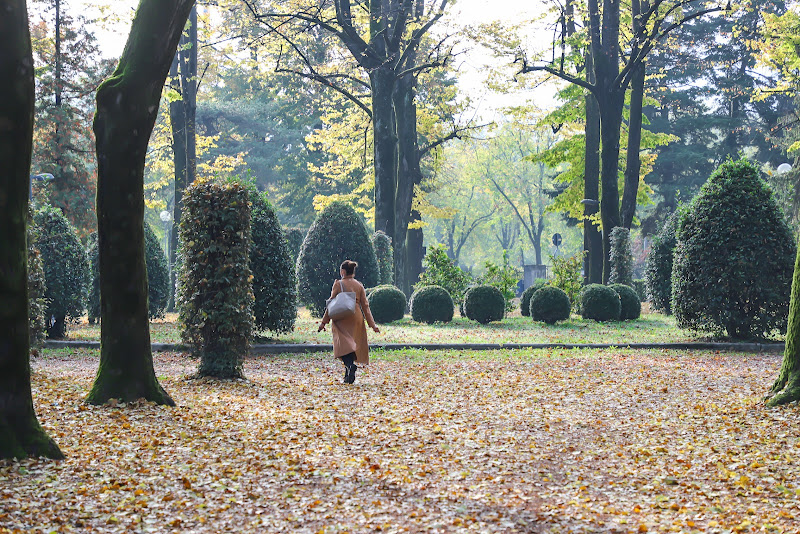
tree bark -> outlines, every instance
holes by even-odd
[[[423,180],[420,162],[421,156],[418,143],[416,98],[416,78],[412,73],[408,73],[396,82],[393,96],[398,144],[397,186],[395,199],[395,230],[396,236],[394,241],[395,283],[404,293],[409,293],[407,235],[412,209],[414,190]]]
[[[392,65],[387,63],[370,72],[369,76],[371,85],[372,107],[375,186],[374,194],[375,214],[375,230],[385,232],[395,244],[397,236],[395,230],[395,202],[397,171],[397,138],[395,132],[395,123],[393,103],[393,94],[395,82],[395,73]]]
[[[0,372],[0,458],[21,458],[31,456],[43,456],[56,459],[63,458],[63,454],[55,443],[40,426],[34,410],[31,392],[29,357],[30,346],[28,317],[27,250],[26,238],[34,109],[34,74],[26,4],[24,0],[5,0],[0,18],[0,76],[4,81],[0,86],[0,235],[0,303]]]
[[[160,386],[154,373],[149,331],[147,274],[144,253],[144,210],[143,181],[146,150],[154,125],[165,80],[194,0],[141,0],[120,62],[113,75],[100,86],[97,93],[97,110],[94,121],[98,166],[97,206],[98,218],[98,239],[101,280],[101,358],[97,376],[87,402],[101,404],[114,397],[126,401],[142,398],[158,403],[173,405],[172,399]]]
[[[585,134],[584,191],[584,199],[596,202],[588,202],[584,204],[584,248],[586,255],[584,262],[584,283],[602,283],[603,261],[603,255],[602,236],[598,225],[589,219],[599,212],[600,153],[600,120],[598,103],[592,94],[587,94],[585,98],[586,121]],[[594,82],[591,54],[587,54],[587,76],[591,77],[590,82]]]
[[[600,204],[602,227],[603,249],[603,283],[607,283],[610,275],[610,234],[612,230],[621,224],[619,205],[618,175],[619,169],[620,131],[624,92],[611,91],[598,100],[600,115],[601,153],[601,195]]]
[[[768,396],[767,405],[772,406],[781,405],[800,400],[800,248],[798,248],[794,270],[790,301],[790,305],[784,355],[778,378],[772,386]]]
[[[622,221],[622,226],[630,230],[636,211],[641,164],[640,151],[642,132],[642,113],[646,65],[643,61],[635,70],[632,76],[630,88],[631,90],[627,153],[621,213]]]

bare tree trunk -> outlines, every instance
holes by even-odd
[[[98,89],[94,130],[96,138],[98,167],[97,205],[101,290],[101,356],[97,377],[86,401],[99,404],[115,397],[126,401],[143,398],[162,404],[175,404],[159,384],[154,373],[149,331],[147,274],[144,253],[144,210],[143,181],[146,150],[157,114],[161,91],[194,0],[141,0],[117,70]]]
[[[25,0],[5,0],[0,20],[0,79],[4,80],[0,85],[0,157],[0,262],[0,322],[3,326],[0,330],[0,458],[21,458],[29,456],[43,456],[58,459],[63,458],[63,454],[55,443],[40,426],[34,410],[31,392],[29,357],[30,346],[28,317],[27,250],[26,236],[34,111],[34,74],[26,5]]]
[[[395,82],[395,73],[391,65],[387,64],[369,72],[372,98],[375,187],[374,195],[375,213],[375,230],[384,232],[396,243],[395,220],[395,202],[397,171],[397,138],[395,132],[395,123],[393,103],[393,93]]]

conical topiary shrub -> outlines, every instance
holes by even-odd
[[[296,317],[297,283],[295,262],[276,214],[265,193],[259,192],[254,185],[248,185],[251,205],[251,236],[249,256],[253,280],[252,287],[255,300],[253,306],[255,330],[269,330],[276,333],[284,333],[293,330]]]
[[[370,235],[362,219],[351,206],[341,202],[334,202],[322,211],[307,233],[297,261],[298,295],[301,302],[307,306],[313,316],[320,317],[324,314],[326,301],[330,296],[331,289],[334,281],[340,277],[339,268],[342,261],[349,260],[357,262],[356,277],[365,287],[377,286],[379,273],[376,256],[370,239]]]
[[[35,246],[41,254],[45,277],[47,308],[45,316],[48,338],[63,338],[66,332],[66,318],[78,318],[83,314],[86,302],[89,279],[89,266],[85,249],[78,238],[76,231],[59,209],[45,205],[41,210],[37,211],[34,217],[39,232]]]
[[[677,225],[683,210],[679,208],[668,217],[659,233],[655,238],[648,253],[645,272],[646,293],[652,308],[668,315],[672,314],[671,305],[673,254],[676,243],[676,235]]]
[[[394,265],[392,240],[388,235],[381,231],[377,231],[371,237],[372,242],[378,263],[379,269],[379,283],[383,285],[391,285],[394,281]]]
[[[678,225],[672,277],[672,306],[678,325],[683,328],[720,334],[726,332],[729,337],[741,339],[766,336],[775,331],[783,331],[786,326],[791,283],[795,256],[795,243],[790,229],[768,186],[759,176],[759,170],[746,159],[726,162],[715,171],[691,203]]]

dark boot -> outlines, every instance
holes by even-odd
[[[344,364],[347,370],[346,375],[345,373],[344,383],[349,384],[354,383],[355,379],[355,375],[357,368],[355,364],[355,353],[350,353],[342,357],[343,364]]]

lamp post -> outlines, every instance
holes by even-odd
[[[54,180],[54,176],[49,173],[41,173],[37,174],[31,174],[29,181],[29,200],[32,200],[32,185],[34,180],[42,181],[42,182]]]
[[[164,252],[169,264],[169,257],[170,257],[168,248],[169,246],[169,227],[172,220],[172,215],[169,211],[165,210],[160,212],[160,218],[164,225],[165,232],[164,237]],[[171,272],[171,266],[169,266],[170,270]]]

